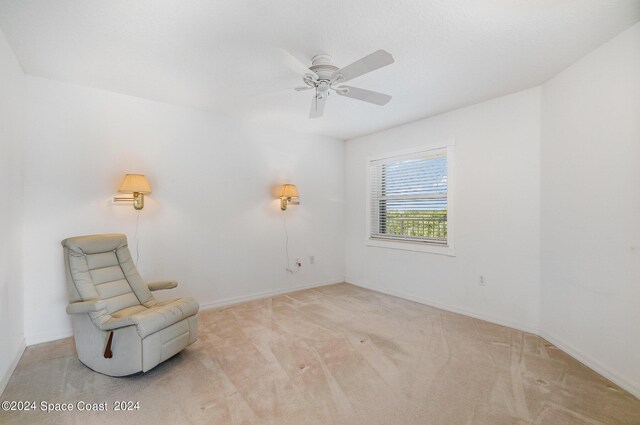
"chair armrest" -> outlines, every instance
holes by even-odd
[[[99,324],[98,327],[101,330],[106,331],[110,331],[124,327],[135,325],[130,316],[127,316],[119,318],[111,318]]]
[[[91,312],[96,312],[106,308],[106,302],[102,300],[89,300],[87,301],[75,302],[68,305],[65,311],[69,314],[85,314]]]
[[[174,280],[167,280],[163,281],[159,281],[151,282],[147,283],[149,290],[152,291],[167,289],[172,289],[176,287],[177,287],[178,283]]]

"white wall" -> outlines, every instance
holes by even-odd
[[[542,323],[544,334],[577,357],[640,396],[640,89],[640,22],[579,61],[543,86],[542,145]]]
[[[247,125],[241,122],[211,114],[113,93],[27,76],[28,127],[25,155],[25,248],[26,343],[34,343],[70,335],[70,325],[65,310],[67,302],[60,241],[68,236],[109,232],[126,232],[135,256],[134,232],[136,215],[132,205],[114,205],[111,200],[126,171],[147,174],[153,190],[140,217],[140,273],[148,280],[171,278],[179,280],[179,287],[165,295],[192,295],[205,307],[281,290],[344,280],[343,210],[344,145],[342,141]],[[282,212],[271,191],[274,184],[290,182],[297,183],[303,205]],[[284,218],[288,219],[291,261],[300,256],[305,264],[295,276],[286,272]],[[309,255],[317,257],[314,265],[309,264]]]
[[[23,292],[21,268],[22,239],[21,235],[22,223],[22,162],[21,153],[23,137],[23,73],[5,38],[4,34],[0,29],[0,394],[3,390],[24,347],[23,326]]]
[[[539,185],[540,89],[532,89],[445,114],[408,124],[368,136],[348,141],[346,145],[346,281],[524,329],[537,330],[539,321]],[[454,200],[456,257],[365,246],[366,232],[365,202],[367,157],[423,145],[444,142],[455,137],[455,187]],[[479,286],[479,275],[486,277],[486,286]]]

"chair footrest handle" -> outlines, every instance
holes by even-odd
[[[113,336],[114,331],[110,331],[105,348],[104,353],[104,358],[105,358],[109,359],[113,357],[113,354],[111,348]]]

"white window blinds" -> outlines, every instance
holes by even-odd
[[[430,150],[403,156],[375,160],[370,162],[370,238],[424,243],[428,244],[447,245],[448,185],[448,165],[446,148]]]

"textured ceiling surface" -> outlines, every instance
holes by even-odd
[[[293,130],[347,139],[541,84],[573,62],[640,19],[640,0],[328,0],[323,2],[304,0],[136,0],[0,0],[0,24],[26,73],[175,104],[226,113]],[[394,100],[382,107],[334,95],[327,100],[325,116],[314,120],[307,119],[313,92],[295,92],[289,88],[301,85],[301,79],[282,64],[273,50],[282,47],[307,64],[315,54],[331,54],[337,66],[344,66],[376,50],[384,49],[392,53],[396,63],[349,82],[354,86],[391,94]]]

